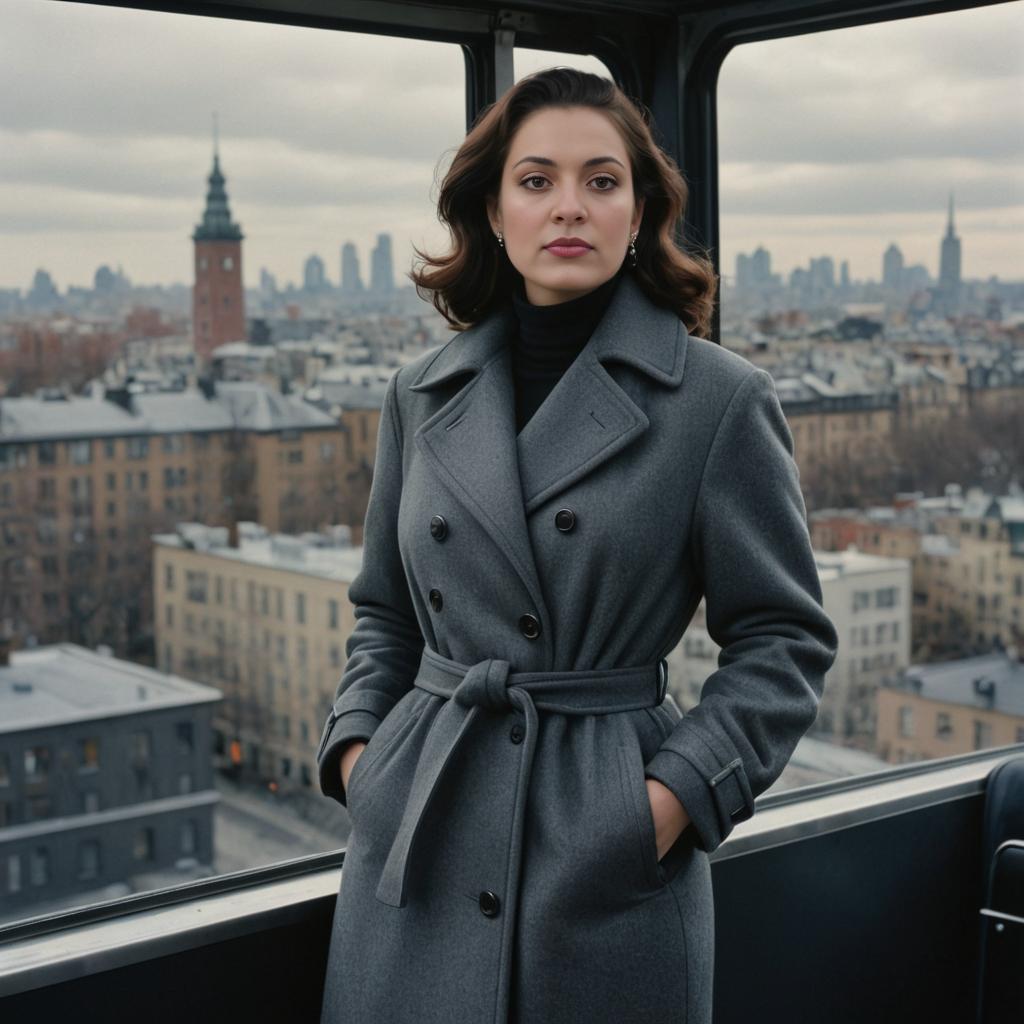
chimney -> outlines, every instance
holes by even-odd
[[[229,521],[228,528],[228,547],[238,550],[239,544],[239,536],[238,521],[233,518]]]
[[[214,379],[211,375],[204,374],[197,377],[197,386],[207,400],[213,400],[216,396],[216,387]]]
[[[120,407],[130,414],[134,414],[135,410],[134,407],[133,396],[126,384],[115,387],[106,387],[104,395],[105,399]]]

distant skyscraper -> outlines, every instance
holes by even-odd
[[[34,275],[32,285],[27,295],[27,300],[30,305],[37,307],[51,306],[59,302],[60,295],[48,271],[39,268]]]
[[[362,293],[364,289],[360,276],[359,259],[356,247],[352,242],[347,242],[342,246],[341,267],[341,290],[343,294],[352,295]]]
[[[755,285],[766,285],[770,283],[771,277],[771,257],[769,252],[762,247],[760,245],[751,256],[751,268]]]
[[[213,168],[208,178],[209,185],[203,219],[191,236],[194,242],[193,341],[198,360],[208,363],[212,349],[231,341],[246,340],[246,330],[241,267],[241,242],[244,237],[238,225],[232,222],[225,185],[225,179],[220,168],[215,134]]]
[[[840,285],[843,289],[850,287],[849,265],[848,260],[843,260],[840,269]]]
[[[324,261],[314,253],[304,262],[303,279],[303,287],[306,292],[318,292],[326,290],[327,286]]]
[[[901,251],[894,242],[888,247],[883,256],[882,283],[885,288],[896,290],[902,287],[903,281],[904,259]]]
[[[940,257],[939,290],[941,303],[948,312],[954,310],[958,304],[961,281],[961,243],[954,230],[953,197],[952,192],[950,196],[947,230],[941,244]]]
[[[377,237],[377,244],[371,255],[371,290],[376,293],[381,294],[392,292],[394,288],[391,236],[387,233],[380,233]]]
[[[835,287],[834,262],[832,258],[828,256],[810,259],[810,284],[812,288],[830,290]]]
[[[769,285],[771,281],[771,257],[768,251],[760,246],[751,255],[739,254],[736,261],[736,286],[741,289]]]
[[[277,284],[275,276],[265,268],[261,268],[260,275],[260,290],[267,294],[274,294],[277,290]]]

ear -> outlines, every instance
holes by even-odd
[[[636,203],[634,217],[631,223],[630,234],[638,232],[641,224],[645,202],[645,198],[641,197]]]
[[[497,215],[497,201],[496,197],[487,197],[485,201],[487,216],[493,233],[498,233],[501,229],[500,221]]]

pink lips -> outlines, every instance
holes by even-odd
[[[548,245],[546,250],[558,256],[569,258],[580,256],[592,250],[591,247],[583,245]]]

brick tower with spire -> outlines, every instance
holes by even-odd
[[[193,342],[199,365],[209,367],[211,350],[227,342],[247,340],[241,260],[241,242],[244,237],[239,226],[232,222],[223,173],[220,168],[215,123],[213,168],[208,178],[208,188],[203,218],[191,236],[194,243],[194,281],[192,310]]]

